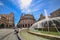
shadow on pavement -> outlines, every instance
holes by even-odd
[[[2,40],[12,33],[11,31],[10,33],[9,33],[1,38],[0,39],[1,40]]]

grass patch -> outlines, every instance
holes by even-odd
[[[52,32],[44,31],[40,31],[41,33],[48,34],[60,36],[60,31],[59,33],[57,32]]]
[[[48,31],[50,32],[47,31],[37,30],[30,30],[33,32],[40,33],[49,34],[53,35],[60,36],[60,31],[59,33],[57,32]]]
[[[20,34],[24,39],[25,40],[50,40],[45,38],[44,38],[36,36],[36,35],[29,34],[26,30],[22,30],[20,33]]]

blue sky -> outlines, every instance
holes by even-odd
[[[46,9],[49,16],[50,14],[50,13],[60,8],[60,0],[32,0],[29,6],[27,7],[26,5],[26,8],[21,7],[21,0],[0,0],[0,14],[10,14],[10,12],[13,12],[14,13],[14,17],[15,23],[16,25],[18,23],[22,14],[30,14],[34,15],[35,19],[38,20],[41,13],[44,15],[44,9]],[[25,7],[24,4],[23,6]],[[30,0],[28,0],[28,1],[29,1]],[[26,3],[26,2],[25,1],[25,3]]]

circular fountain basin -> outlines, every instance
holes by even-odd
[[[34,28],[35,29],[41,29],[48,30],[48,27],[50,31],[55,31],[53,30],[58,31],[60,31],[60,17],[53,17],[55,18],[44,19],[37,22],[32,25],[30,29]]]

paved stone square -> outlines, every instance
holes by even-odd
[[[0,29],[0,40],[18,40],[17,36],[14,32],[13,29]]]

